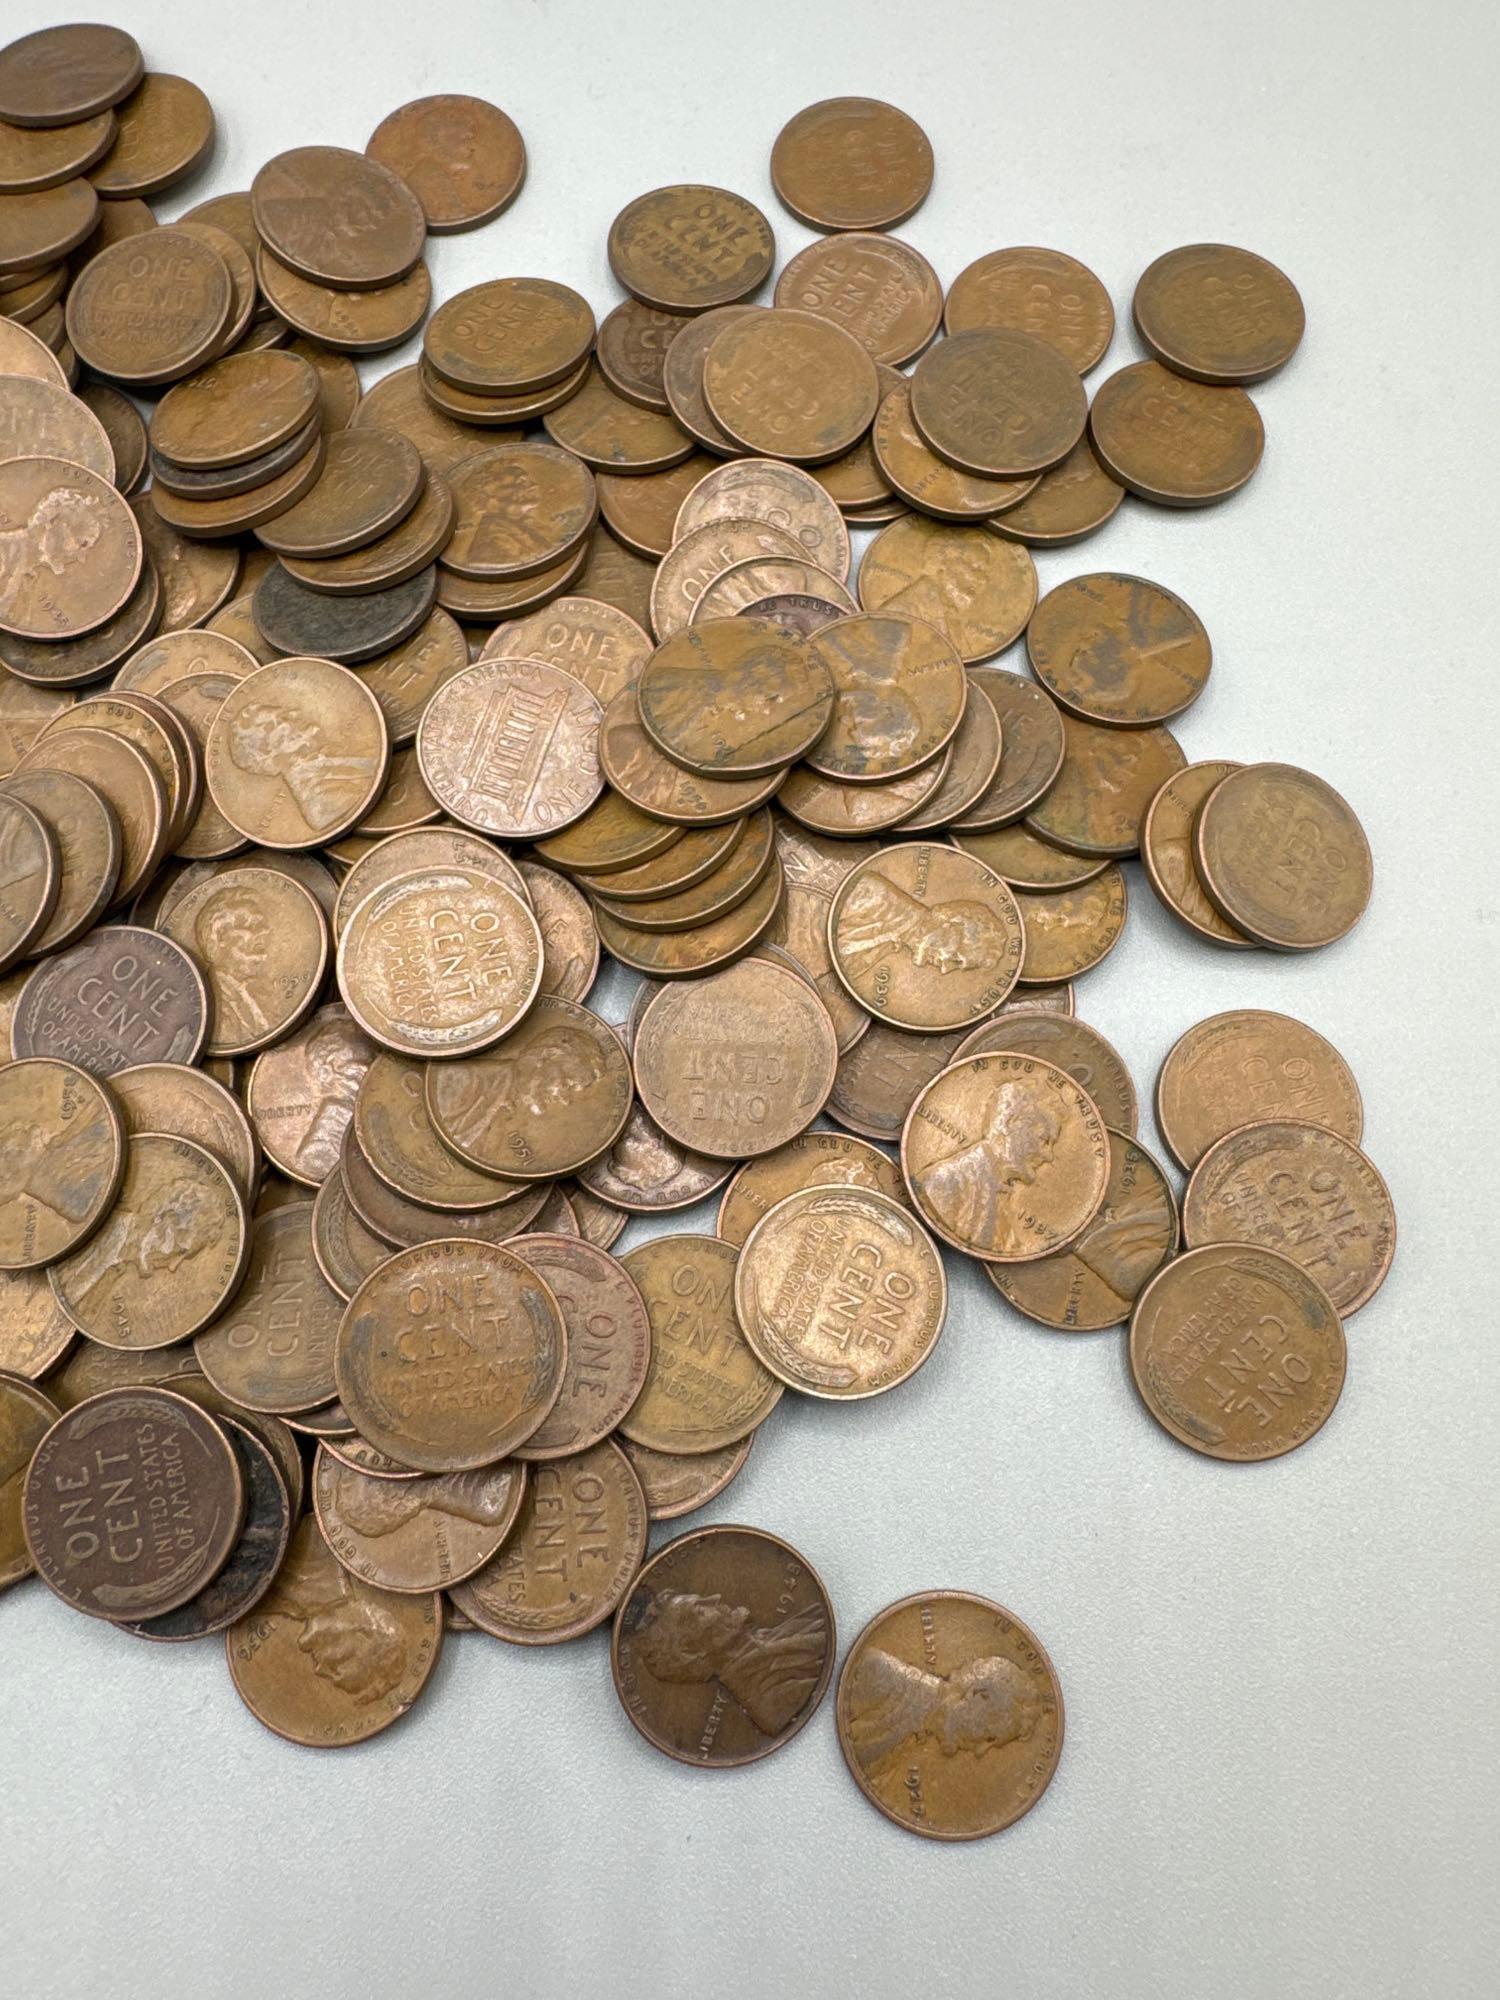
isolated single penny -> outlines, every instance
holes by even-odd
[[[953,467],[930,449],[912,419],[909,386],[903,381],[884,396],[874,422],[872,441],[876,462],[891,488],[911,505],[931,515],[958,522],[984,521],[1021,501],[1036,486],[1038,476],[1029,475],[1007,480],[988,479]]]
[[[944,1240],[988,1262],[1024,1262],[1059,1250],[1081,1234],[1103,1201],[1110,1164],[1106,1128],[1092,1100],[1070,1076],[1051,1064],[1023,1056],[1000,1054],[958,1060],[920,1092],[907,1118],[901,1145],[903,1171],[917,1211]]]
[[[1184,1235],[1190,1249],[1213,1243],[1249,1244],[1279,1253],[1310,1273],[1344,1319],[1370,1301],[1389,1271],[1395,1248],[1396,1216],[1386,1184],[1366,1155],[1348,1139],[1315,1124],[1277,1121],[1244,1126],[1217,1141],[1194,1167],[1184,1201]]]
[[[362,819],[384,784],[390,752],[385,725],[374,696],[350,671],[321,658],[291,658],[258,668],[232,688],[214,719],[205,750],[205,776],[216,807],[248,838],[268,847],[295,850],[329,843]]]
[[[1120,940],[1128,910],[1128,893],[1124,874],[1117,865],[1108,864],[1101,873],[1074,887],[1018,894],[1017,900],[1024,936],[1023,960],[1018,978],[1022,986],[1038,985],[1051,986],[1075,979],[1102,961]]]
[[[817,1572],[791,1545],[759,1529],[717,1524],[684,1534],[654,1553],[618,1611],[612,1639],[611,1664],[617,1694],[631,1721],[652,1746],[680,1762],[705,1768],[729,1768],[754,1762],[788,1743],[813,1716],[827,1690],[836,1658],[836,1629],[832,1605]]]
[[[255,227],[277,258],[318,283],[364,289],[393,283],[409,271],[421,255],[427,230],[421,205],[403,180],[381,163],[343,148],[310,145],[283,152],[263,165],[252,182],[251,199]]]
[[[684,629],[659,647],[642,673],[635,692],[642,725],[657,745],[678,763],[708,775],[751,778],[768,774],[796,760],[816,743],[832,717],[835,695],[832,674],[817,653],[769,625],[737,618]]]
[[[212,105],[196,84],[180,76],[155,71],[147,73],[135,91],[119,105],[115,138],[106,156],[90,171],[89,180],[100,195],[114,199],[141,197],[164,192],[189,176],[205,161],[213,146],[216,128]]]
[[[569,286],[539,278],[511,277],[472,286],[447,299],[430,320],[423,337],[423,355],[437,375],[457,389],[483,394],[505,394],[540,388],[574,374],[588,356],[595,335],[595,319],[587,301]]]
[[[783,1393],[782,1384],[764,1367],[746,1341],[733,1312],[733,1287],[738,1251],[716,1238],[676,1235],[660,1237],[628,1253],[620,1260],[641,1291],[651,1320],[651,1360],[644,1387],[620,1427],[625,1436],[652,1449],[687,1455],[718,1450],[748,1435],[764,1421]]]
[[[496,875],[451,866],[402,875],[372,891],[353,913],[338,947],[339,986],[354,1017],[377,1042],[400,1053],[430,1058],[471,1054],[501,1039],[523,1018],[539,991],[543,959],[540,932],[528,905]]]
[[[361,1742],[385,1729],[407,1712],[432,1675],[442,1644],[441,1596],[436,1592],[404,1595],[375,1588],[348,1573],[330,1550],[313,1517],[300,1523],[287,1557],[267,1595],[224,1635],[230,1675],[241,1700],[257,1719],[285,1740],[317,1748]]]
[[[1071,1016],[1030,1012],[1003,1015],[975,1029],[962,1043],[954,1059],[1005,1052],[1033,1056],[1065,1070],[1084,1089],[1110,1128],[1133,1137],[1139,1116],[1137,1096],[1127,1068],[1117,1051],[1095,1028]]]
[[[827,671],[836,689],[832,721],[806,757],[813,772],[850,783],[880,782],[905,775],[930,762],[957,733],[968,693],[961,659],[941,633],[919,619],[899,613],[876,615],[866,612],[828,626],[803,644]]]
[[[1170,720],[1197,699],[1207,682],[1212,660],[1210,641],[1200,619],[1183,600],[1159,584],[1114,573],[1097,573],[1069,579],[1042,597],[1026,629],[1027,651],[1034,673],[1062,707],[1086,720],[1134,728]]]
[[[848,575],[850,550],[848,530],[837,505],[807,470],[772,459],[745,458],[703,472],[680,501],[670,542],[712,522],[754,520],[785,531],[799,543],[805,557],[841,580]]]
[[[725,1191],[718,1213],[717,1235],[741,1247],[760,1220],[776,1205],[807,1188],[850,1188],[881,1194],[902,1205],[909,1199],[897,1165],[888,1156],[862,1139],[836,1132],[812,1130],[742,1167]]]
[[[1144,499],[1175,506],[1203,506],[1225,498],[1248,482],[1260,462],[1265,437],[1262,420],[1251,398],[1238,387],[1211,387],[1184,379],[1154,361],[1141,361],[1118,370],[1099,388],[1090,411],[1090,432],[1097,457],[1115,480]]]
[[[937,454],[960,468],[993,479],[1042,472],[1063,459],[1081,437],[1089,408],[1076,368],[1050,342],[1030,332],[985,326],[951,336],[927,351],[912,376],[911,411],[918,430]]]
[[[838,1737],[849,1771],[868,1800],[893,1823],[926,1838],[951,1842],[986,1837],[1014,1823],[1036,1804],[1059,1767],[1064,1729],[1063,1698],[1056,1671],[1039,1640],[1014,1614],[986,1598],[960,1591],[938,1590],[907,1597],[881,1611],[856,1638],[846,1656],[837,1694]]]
[[[64,126],[94,116],[121,101],[137,88],[145,73],[140,45],[125,30],[107,25],[75,23],[36,30],[13,41],[0,51],[0,118],[24,128]]]
[[[923,620],[943,633],[968,665],[986,659],[1010,645],[1024,630],[1036,604],[1037,583],[1034,563],[1027,549],[996,540],[983,529],[909,515],[885,527],[866,552],[859,574],[860,601],[865,610]]]
[[[6,551],[0,581],[0,631],[25,639],[66,640],[94,629],[121,609],[134,591],[142,564],[141,538],[128,506],[107,480],[79,465],[59,457],[27,456],[0,461],[0,547]]]
[[[630,1409],[644,1385],[651,1354],[650,1321],[638,1287],[619,1261],[588,1241],[556,1235],[527,1235],[515,1239],[514,1251],[540,1275],[555,1296],[567,1330],[567,1362],[560,1396],[540,1427],[515,1454],[526,1461],[553,1460],[589,1450],[611,1434]]]
[[[456,1155],[481,1171],[526,1182],[550,1180],[580,1168],[613,1145],[626,1124],[632,1100],[631,1064],[616,1032],[579,1003],[542,995],[499,1047],[461,1061],[429,1065],[426,1083],[427,1108],[439,1137]]]
[[[1148,1410],[1173,1437],[1206,1456],[1237,1462],[1257,1462],[1282,1455],[1310,1439],[1327,1420],[1343,1388],[1347,1365],[1346,1341],[1339,1317],[1321,1286],[1288,1258],[1263,1249],[1237,1245],[1213,1245],[1188,1251],[1161,1270],[1138,1299],[1130,1329],[1129,1356],[1135,1383]]]
[[[0,1270],[17,1271],[48,1265],[78,1247],[98,1226],[114,1202],[124,1168],[125,1138],[120,1112],[108,1087],[70,1062],[43,1058],[8,1062],[0,1067],[0,1134],[8,1167],[0,1207]]]
[[[1177,1204],[1163,1170],[1131,1135],[1110,1129],[1110,1172],[1104,1199],[1093,1220],[1074,1243],[1048,1257],[1021,1264],[984,1266],[991,1283],[1012,1305],[1038,1323],[1058,1331],[1089,1332],[1120,1324],[1128,1318],[1137,1295],[1178,1246]]]
[[[510,1462],[466,1472],[396,1479],[368,1474],[341,1462],[325,1445],[318,1449],[313,1472],[312,1497],[319,1529],[342,1566],[363,1583],[405,1594],[429,1592],[456,1584],[488,1563],[516,1526],[526,1492],[526,1470]]]
[[[133,1138],[146,1132],[169,1133],[198,1143],[225,1167],[248,1203],[253,1196],[260,1165],[259,1149],[252,1127],[238,1097],[205,1071],[178,1064],[152,1062],[116,1072],[110,1079],[109,1091],[117,1102],[127,1136]]]
[[[502,212],[518,194],[526,173],[526,149],[516,123],[496,106],[478,97],[449,93],[415,99],[388,115],[376,128],[365,148],[367,155],[398,175],[417,195],[430,233],[448,233],[475,228]]]
[[[1212,243],[1185,246],[1158,257],[1139,279],[1131,306],[1137,329],[1156,359],[1177,373],[1205,383],[1247,385],[1264,379],[1286,364],[1300,343],[1305,327],[1305,310],[1295,286],[1274,264],[1250,251]]]
[[[66,310],[68,337],[81,361],[108,379],[130,387],[149,387],[177,380],[214,356],[235,305],[231,272],[215,248],[186,230],[164,227],[108,245],[88,262],[69,292]]]
[[[595,695],[566,669],[534,658],[492,657],[478,661],[446,682],[429,700],[418,724],[417,749],[423,777],[434,797],[453,818],[481,833],[513,839],[534,839],[552,834],[582,817],[604,790],[599,758],[602,711]]]
[[[635,1041],[634,1060],[641,1100],[663,1130],[684,1145],[713,1157],[743,1159],[771,1152],[806,1129],[826,1101],[837,1066],[837,1042],[827,1012],[813,988],[794,973],[758,959],[748,959],[706,979],[670,986],[655,996],[643,1015]]]
[[[758,288],[771,271],[775,245],[769,223],[758,208],[742,196],[711,186],[691,184],[662,187],[637,197],[618,214],[608,232],[608,255],[612,271],[623,287],[644,304],[679,313],[696,313],[741,299]]]
[[[1059,773],[1044,797],[1025,816],[1030,830],[1072,852],[1091,857],[1127,858],[1139,851],[1144,814],[1163,783],[1186,765],[1186,758],[1174,736],[1164,726],[1120,729],[1064,715],[1065,754]]]
[[[532,1435],[557,1399],[565,1370],[567,1342],[562,1316],[551,1292],[515,1254],[499,1244],[448,1239],[400,1252],[374,1273],[347,1303],[334,1352],[339,1397],[364,1438],[399,1461],[433,1473],[464,1471],[493,1464]]]
[[[1114,311],[1106,288],[1090,269],[1064,252],[1029,246],[990,251],[963,269],[949,289],[944,312],[944,324],[950,337],[979,327],[1020,330],[1043,339],[1064,355],[1081,376],[1094,367],[1107,349],[1114,332]]]
[[[181,468],[220,468],[252,461],[297,437],[316,413],[320,393],[318,376],[308,362],[291,353],[274,351],[228,355],[167,392],[151,418],[152,447]]]
[[[1094,533],[1112,518],[1124,500],[1125,488],[1102,467],[1087,433],[1062,461],[1042,474],[1025,498],[990,518],[986,525],[990,533],[1034,547],[1061,547]]]
[[[818,315],[783,307],[744,314],[716,334],[703,359],[703,389],[710,411],[732,439],[748,450],[800,462],[823,462],[850,450],[871,424],[879,401],[878,377],[870,354],[849,332]]]
[[[36,1450],[58,1419],[59,1410],[47,1396],[30,1382],[8,1373],[0,1373],[0,1592],[32,1572],[34,1565],[24,1533],[24,1498],[26,1474]]]
[[[1156,1105],[1158,1123],[1172,1155],[1189,1172],[1215,1142],[1241,1126],[1284,1121],[1321,1125],[1357,1145],[1362,1133],[1363,1115],[1359,1089],[1340,1052],[1307,1025],[1286,1015],[1256,1010],[1237,1010],[1209,1017],[1188,1030],[1170,1050],[1157,1080]]]
[[[1252,764],[1233,771],[1210,793],[1195,823],[1194,858],[1202,884],[1221,913],[1246,936],[1275,950],[1313,950],[1343,937],[1362,917],[1373,887],[1373,862],[1363,828],[1347,802],[1320,777],[1286,764]]]
[[[861,1007],[891,1026],[938,1034],[969,1026],[993,1013],[1014,986],[1022,961],[1022,928],[1014,896],[996,874],[971,855],[938,844],[910,843],[890,848],[852,871],[833,898],[829,916],[830,951],[837,974]]]
[[[1141,857],[1148,877],[1160,900],[1194,933],[1212,943],[1232,949],[1252,949],[1254,942],[1223,916],[1208,896],[1195,863],[1193,835],[1198,814],[1205,800],[1224,778],[1241,767],[1229,761],[1209,761],[1189,765],[1166,780],[1154,797],[1141,826]]]
[[[650,1521],[676,1519],[703,1506],[727,1489],[743,1468],[754,1440],[753,1435],[718,1452],[688,1457],[657,1452],[622,1437],[617,1440],[641,1482]]]
[[[812,243],[791,258],[778,276],[775,292],[776,307],[793,308],[827,319],[853,336],[876,361],[898,366],[922,351],[934,338],[942,318],[942,287],[926,258],[912,246],[882,233],[846,232]]]
[[[875,230],[893,227],[915,211],[930,190],[934,169],[932,146],[920,126],[903,111],[883,101],[862,97],[837,97],[804,107],[781,129],[772,148],[770,171],[776,194],[798,218],[819,231]]]
[[[162,933],[182,945],[199,963],[211,993],[212,1023],[205,1049],[209,1056],[243,1056],[287,1035],[313,1006],[329,959],[328,923],[310,891],[278,870],[244,865],[227,869],[189,891],[161,922]]]
[[[238,1460],[223,1430],[212,1417],[170,1390],[143,1385],[111,1389],[75,1405],[46,1434],[32,1459],[25,1486],[24,1523],[28,1548],[42,1580],[76,1610],[107,1619],[143,1618],[169,1612],[196,1594],[225,1564],[239,1534],[245,1508],[245,1487]],[[164,1508],[170,1513],[170,1533],[156,1525]]]
[[[57,1056],[101,1077],[142,1061],[192,1062],[202,1049],[207,1029],[208,996],[195,962],[174,943],[142,928],[121,925],[97,928],[76,944],[40,963],[27,979],[11,1025],[14,1056]]]

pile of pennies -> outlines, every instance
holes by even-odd
[[[1321,778],[1291,765],[1188,760],[1172,731],[1210,676],[1204,621],[1162,583],[1081,572],[1039,598],[1032,552],[1085,538],[1128,501],[1200,506],[1242,487],[1262,454],[1252,385],[1289,360],[1303,331],[1297,291],[1258,255],[1208,243],[1160,256],[1132,301],[1147,357],[1084,390],[1115,329],[1104,286],[1060,251],[994,249],[948,286],[892,228],[921,205],[934,171],[928,140],[902,111],[854,97],[800,111],[773,143],[775,192],[819,236],[776,277],[772,225],[751,201],[707,184],[659,188],[628,203],[608,234],[623,299],[602,319],[566,284],[502,275],[432,308],[425,236],[497,216],[522,187],[525,147],[503,111],[466,96],[406,105],[359,151],[308,145],[164,225],[147,205],[208,157],[213,112],[113,27],[31,34],[0,52],[0,1362],[0,1584],[34,1571],[69,1605],[154,1642],[222,1635],[233,1689],[272,1731],[309,1746],[362,1741],[413,1705],[452,1629],[535,1646],[612,1625],[611,1669],[626,1716],[662,1752],[702,1767],[748,1763],[785,1745],[818,1709],[836,1667],[835,1612],[811,1563],[760,1527],[710,1525],[648,1548],[649,1532],[724,1493],[787,1392],[841,1404],[898,1389],[932,1353],[946,1318],[944,1247],[976,1259],[1008,1306],[1064,1336],[1123,1327],[1143,1408],[1185,1446],[1223,1461],[1267,1460],[1309,1440],[1334,1410],[1346,1372],[1344,1327],[1389,1269],[1395,1225],[1347,1065],[1323,1036],[1278,1012],[1235,1011],[1191,1027],[1162,1067],[1156,1117],[1187,1188],[1139,1141],[1137,1089],[1118,1053],[1074,1012],[1074,986],[1120,939],[1132,857],[1197,949],[1308,951],[1347,934],[1370,896],[1371,856],[1355,814]],[[1061,1755],[1062,1691],[1042,1643],[988,1597],[938,1588],[889,1606],[845,1654],[836,1721],[854,1780],[898,1825],[941,1840],[995,1832],[1036,1803]],[[603,954],[642,978],[623,1022],[588,1006]],[[717,1222],[611,1249],[625,1228],[717,1197]],[[363,387],[353,360],[424,328],[420,359]],[[1024,640],[1025,670],[989,663]]]

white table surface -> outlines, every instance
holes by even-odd
[[[1061,1672],[1069,1718],[1062,1769],[1038,1810],[998,1839],[951,1849],[909,1838],[866,1806],[840,1762],[831,1701],[790,1749],[745,1772],[705,1775],[653,1754],[616,1706],[604,1637],[533,1653],[470,1636],[452,1643],[415,1714],[356,1751],[298,1752],[266,1733],[232,1695],[220,1647],[147,1648],[68,1611],[34,1583],[0,1599],[0,1989],[20,2000],[81,1996],[692,1995],[983,1995],[1134,2000],[1463,2000],[1495,1992],[1497,1823],[1495,1309],[1497,1052],[1496,341],[1496,33],[1492,6],[1307,0],[1284,9],[1170,0],[1018,7],[995,0],[756,0],[737,6],[567,0],[140,0],[100,10],[139,33],[150,65],[198,80],[222,120],[214,165],[160,212],[239,186],[276,150],[313,140],[361,147],[380,116],[412,96],[450,88],[491,96],[518,120],[531,154],[528,186],[498,223],[429,245],[437,297],[486,276],[538,272],[574,283],[604,312],[619,297],[603,253],[609,220],[633,194],[681,178],[722,182],[764,205],[784,258],[810,238],[771,196],[767,154],[785,117],[821,95],[887,95],[919,118],[937,149],[935,192],[905,230],[948,282],[976,254],[1016,241],[1065,247],[1101,273],[1125,323],[1096,381],[1140,352],[1127,318],[1134,278],[1160,250],[1205,237],[1247,244],[1282,264],[1304,292],[1310,330],[1291,368],[1255,393],[1269,432],[1263,469],[1236,501],[1197,513],[1127,505],[1092,542],[1038,558],[1043,586],[1099,566],[1142,572],[1179,590],[1207,621],[1217,658],[1209,690],[1177,730],[1190,757],[1281,758],[1319,770],[1357,806],[1377,856],[1374,905],[1350,940],[1312,957],[1216,955],[1169,922],[1134,867],[1128,935],[1079,992],[1079,1011],[1124,1051],[1146,1100],[1167,1047],[1195,1019],[1240,1004],[1301,1015],[1345,1052],[1365,1093],[1367,1147],[1394,1190],[1402,1236],[1390,1282],[1351,1326],[1349,1387],[1325,1433],[1286,1460],[1247,1469],[1195,1458],[1154,1426],[1131,1391],[1120,1336],[1054,1337],[1019,1320],[956,1258],[950,1323],[933,1362],[896,1394],[845,1410],[785,1398],[736,1487],[701,1518],[747,1519],[791,1538],[822,1570],[846,1641],[886,1601],[935,1585],[993,1594],[1036,1628]],[[11,0],[4,32],[69,18],[66,9]]]

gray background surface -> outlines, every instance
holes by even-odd
[[[1365,1093],[1367,1146],[1398,1201],[1402,1239],[1391,1281],[1352,1326],[1348,1392],[1311,1447],[1258,1469],[1197,1459],[1153,1426],[1131,1392],[1120,1336],[1057,1338],[1021,1322],[956,1258],[948,1332],[922,1375],[892,1396],[844,1410],[785,1400],[716,1516],[766,1525],[820,1566],[848,1640],[881,1605],[919,1587],[964,1586],[998,1597],[1038,1630],[1066,1686],[1064,1764],[1040,1809],[999,1839],[953,1850],[917,1842],[877,1817],[844,1774],[829,1703],[791,1749],[748,1771],[715,1777],[669,1764],[641,1743],[614,1702],[604,1637],[533,1654],[472,1636],[452,1643],[418,1712],[390,1735],[336,1756],[289,1749],[239,1707],[218,1649],[137,1646],[26,1585],[0,1603],[0,1984],[20,2000],[72,1995],[703,1994],[1245,1996],[1474,1996],[1495,1991],[1495,1483],[1496,759],[1495,26],[1489,5],[992,4],[971,0],[757,0],[739,6],[427,0],[164,0],[102,11],[139,33],[150,65],[197,79],[222,118],[215,165],[162,213],[235,186],[290,143],[361,144],[389,108],[432,89],[488,94],[517,118],[531,152],[530,184],[500,222],[429,246],[437,297],[488,275],[542,272],[574,283],[603,311],[619,297],[604,261],[607,224],[631,195],[678,178],[718,181],[762,202],[784,257],[810,239],[770,195],[769,144],[793,109],[841,91],[890,96],[924,123],[938,154],[934,195],[904,230],[949,282],[974,255],[1009,242],[1065,247],[1101,273],[1124,321],[1135,276],[1163,248],[1211,237],[1263,250],[1300,284],[1310,331],[1291,369],[1256,393],[1269,433],[1263,470],[1236,501],[1194,514],[1127,505],[1097,539],[1038,559],[1043,585],[1101,566],[1157,577],[1198,608],[1217,650],[1210,688],[1178,728],[1189,757],[1288,758],[1324,773],[1361,812],[1377,855],[1375,903],[1352,939],[1308,959],[1216,955],[1170,924],[1133,868],[1131,924],[1118,952],[1079,988],[1079,1011],[1119,1044],[1147,1098],[1161,1057],[1191,1021],[1238,1004],[1299,1014],[1346,1053]],[[9,32],[68,15],[24,3],[4,10]],[[1140,352],[1127,324],[1094,382]]]

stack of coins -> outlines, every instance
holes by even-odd
[[[396,110],[360,151],[301,146],[164,228],[146,205],[206,156],[212,114],[115,29],[63,28],[0,53],[0,956],[0,1134],[0,1583],[35,1570],[70,1604],[147,1640],[224,1634],[234,1687],[266,1726],[309,1745],[360,1741],[405,1713],[431,1675],[445,1628],[546,1645],[613,1623],[612,1668],[625,1713],[653,1745],[692,1764],[740,1765],[782,1747],[818,1709],[837,1659],[833,1605],[806,1558],[761,1528],[699,1527],[651,1551],[648,1531],[723,1494],[788,1392],[838,1405],[898,1390],[933,1353],[946,1317],[945,1248],[977,1259],[1009,1305],[1060,1335],[1123,1327],[1143,1405],[1179,1441],[1214,1458],[1264,1460],[1307,1440],[1332,1412],[1345,1374],[1343,1319],[1370,1300],[1390,1265],[1395,1224],[1346,1064],[1321,1036],[1280,1014],[1244,1010],[1191,1028],[1162,1069],[1156,1118],[1186,1190],[1141,1142],[1136,1084],[1073,990],[1123,934],[1133,859],[1192,938],[1227,949],[1310,950],[1345,936],[1369,900],[1372,862],[1356,816],[1322,779],[1285,763],[1189,762],[1174,734],[1211,673],[1205,621],[1166,584],[1108,570],[1077,574],[1040,596],[1032,550],[1079,541],[1140,499],[1202,505],[1243,485],[1262,449],[1251,385],[1289,360],[1303,327],[1295,289],[1251,252],[1200,244],[1156,260],[1133,300],[1148,358],[1085,390],[1115,331],[1110,297],[1091,270],[1054,249],[992,249],[944,288],[921,252],[888,233],[926,197],[933,151],[904,112],[861,97],[810,105],[774,140],[773,187],[820,236],[782,269],[761,210],[716,186],[667,186],[627,203],[607,240],[623,299],[605,314],[550,279],[496,277],[430,310],[425,236],[498,216],[523,184],[525,147],[497,106],[445,95]],[[849,1649],[837,1697],[840,1743],[863,1793],[901,1826],[947,1840],[997,1831],[1036,1802],[1061,1755],[1061,1688],[1029,1627],[990,1599],[942,1589],[889,1607]],[[163,1450],[179,1470],[172,1545],[131,1535]],[[363,388],[351,356],[398,344],[426,320],[420,359]],[[640,979],[623,1021],[587,1004],[604,955]],[[626,1229],[718,1196],[716,1215],[614,1246]],[[1024,638],[1028,673],[993,663]]]

